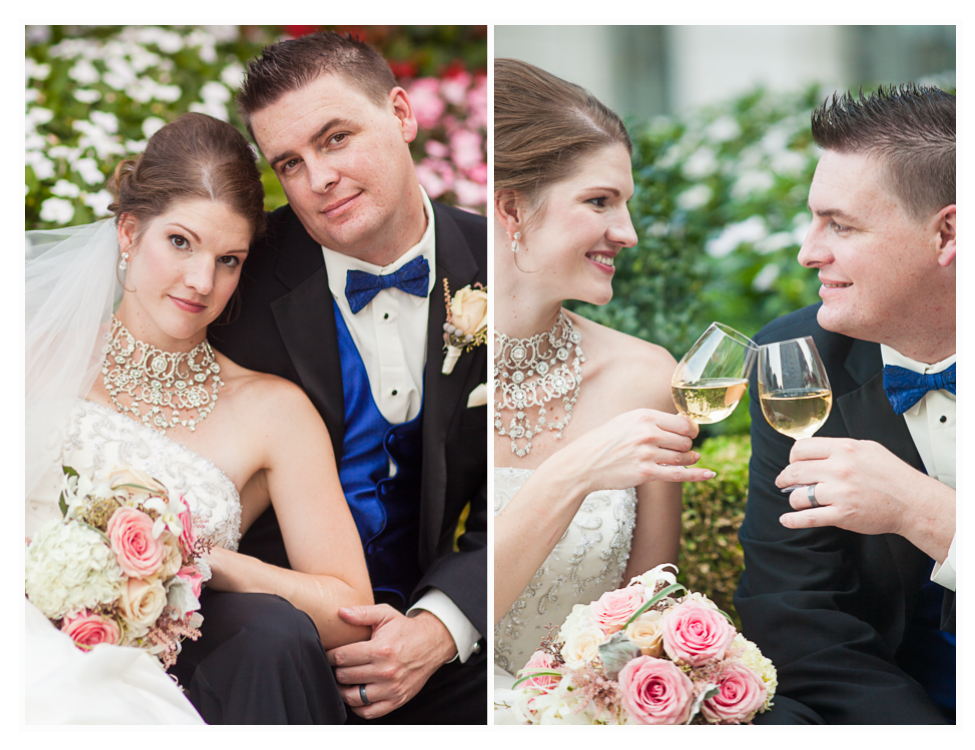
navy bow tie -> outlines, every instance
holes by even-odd
[[[956,364],[952,365],[941,372],[932,374],[922,374],[901,367],[889,365],[885,366],[883,372],[883,381],[884,389],[896,414],[901,415],[914,406],[928,391],[941,389],[946,390],[952,394],[956,394]]]
[[[423,297],[428,296],[429,278],[429,263],[424,257],[418,257],[407,263],[397,271],[391,274],[378,276],[367,272],[352,270],[347,271],[347,282],[345,291],[352,313],[356,314],[367,305],[381,290],[396,287],[414,296]]]

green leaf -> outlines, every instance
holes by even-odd
[[[563,675],[559,672],[551,671],[536,671],[525,675],[515,681],[512,685],[513,688],[525,681],[538,676],[555,676],[560,677]]]
[[[630,624],[651,607],[669,594],[677,590],[688,591],[684,586],[678,583],[674,583],[666,587],[656,594],[647,602],[638,609],[627,621],[623,627],[623,631]]]

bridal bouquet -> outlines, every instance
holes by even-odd
[[[185,501],[156,480],[133,469],[116,469],[107,482],[97,484],[66,466],[60,501],[63,519],[48,521],[35,535],[26,550],[26,597],[81,649],[88,650],[101,643],[132,646],[146,650],[167,668],[175,662],[182,638],[198,639],[203,618],[198,612],[202,583],[209,578],[209,568],[199,555],[209,550],[210,543],[196,536],[191,513]]]
[[[512,711],[516,721],[529,724],[748,724],[755,715],[770,708],[777,684],[775,668],[754,644],[738,633],[727,616],[702,594],[688,592],[667,569],[675,566],[663,565],[633,579],[626,587],[608,593],[588,605],[576,605],[561,627],[547,638],[520,672],[512,690],[496,692],[495,703]]]

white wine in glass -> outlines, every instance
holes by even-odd
[[[732,414],[746,391],[751,370],[757,358],[758,347],[750,338],[720,323],[713,323],[695,343],[679,362],[672,378],[672,395],[675,406],[679,412],[698,424],[711,424],[721,421]]]
[[[758,384],[760,403],[764,416],[773,429],[796,440],[810,437],[822,427],[829,415],[832,403],[832,394],[827,375],[812,337],[805,337],[761,346],[759,359]]]

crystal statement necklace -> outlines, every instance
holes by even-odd
[[[104,386],[117,410],[140,418],[143,424],[161,431],[181,425],[192,430],[210,414],[216,403],[219,387],[225,385],[219,376],[220,368],[207,339],[187,353],[169,353],[135,339],[117,318],[113,317],[102,368]],[[122,405],[117,398],[123,393],[133,401],[131,406]],[[196,412],[196,417],[192,419],[181,418],[181,411]],[[212,375],[212,394],[207,392],[206,385]],[[172,411],[169,418],[165,417],[164,409]]]
[[[586,360],[579,344],[581,336],[574,330],[570,319],[561,310],[552,330],[524,339],[513,339],[495,330],[494,398],[495,407],[494,422],[497,435],[510,437],[512,453],[520,457],[529,455],[532,445],[532,438],[544,429],[558,432],[556,439],[561,439],[563,431],[569,422],[573,407],[577,400],[582,380],[581,364]],[[549,411],[559,407],[559,398],[564,415],[562,419],[555,418]],[[502,415],[502,410],[515,412],[506,427]],[[528,412],[538,407],[538,413],[534,421]]]

